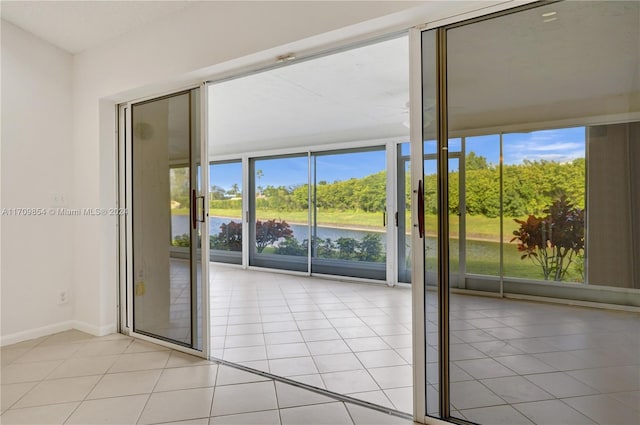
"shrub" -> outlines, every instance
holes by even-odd
[[[521,260],[528,258],[542,268],[544,279],[548,281],[551,277],[555,281],[563,281],[569,267],[584,249],[584,210],[575,206],[567,200],[566,196],[561,196],[558,200],[554,201],[551,206],[542,211],[548,215],[540,217],[530,214],[526,221],[514,219],[521,227],[513,232],[514,236],[511,241],[518,241],[517,249],[522,253]]]

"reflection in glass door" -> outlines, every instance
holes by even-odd
[[[202,294],[203,254],[201,239],[206,214],[200,185],[201,179],[199,124],[199,90],[194,90],[131,105],[131,155],[130,172],[131,178],[132,276],[133,332],[199,350],[203,350]]]

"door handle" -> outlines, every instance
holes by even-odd
[[[383,227],[386,227],[387,222],[386,217],[386,212],[383,212]]]
[[[399,221],[399,213],[397,212],[395,212],[395,227],[398,227]]]
[[[418,186],[418,227],[420,239],[424,237],[424,210],[425,212],[424,198],[423,181],[419,179]]]
[[[198,196],[197,199],[201,201],[201,205],[200,209],[201,213],[201,218],[197,220],[200,221],[198,222],[204,223],[206,214],[205,213],[205,201],[204,196]]]

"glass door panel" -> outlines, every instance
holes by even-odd
[[[243,231],[242,208],[242,161],[231,161],[230,162],[210,163],[209,205],[210,211],[210,234],[209,238],[210,248],[210,257],[212,261],[234,264],[242,264],[242,239]]]
[[[407,283],[411,283],[411,185],[410,174],[411,170],[410,151],[410,143],[402,143],[397,146],[397,208],[395,221],[398,245],[397,244],[398,254],[397,258],[398,264],[398,282]]]
[[[132,136],[131,157],[132,195],[133,325],[133,332],[161,339],[190,348],[202,350],[202,271],[201,228],[204,213],[199,184],[200,163],[199,116],[196,112],[199,106],[198,90],[191,91],[133,105],[131,114]],[[198,202],[202,208],[196,210]]]
[[[314,208],[312,231],[313,245],[311,263],[313,273],[328,274],[382,280],[386,278],[386,156],[384,147],[371,148],[347,151],[312,153],[313,171],[312,200]]]
[[[308,155],[285,156],[254,159],[250,159],[250,169],[251,187],[250,228],[249,265],[255,266],[304,272],[308,271],[309,211],[308,207],[309,191],[308,187],[309,171],[309,160]]]

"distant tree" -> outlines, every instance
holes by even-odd
[[[211,188],[210,192],[210,196],[212,200],[222,200],[227,199],[226,193],[225,189],[221,187],[216,185],[212,185]]]

